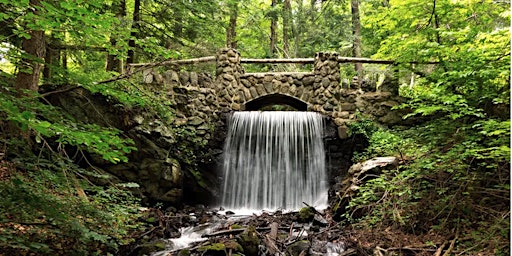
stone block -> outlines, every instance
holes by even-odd
[[[348,138],[348,127],[344,126],[346,125],[341,125],[339,126],[338,127],[338,136],[340,139],[344,139]]]
[[[293,84],[290,85],[289,93],[290,95],[295,96],[296,96],[297,91],[297,87]]]
[[[231,109],[235,111],[240,111],[241,109],[241,105],[238,103],[232,103],[231,105]]]
[[[305,77],[303,80],[304,87],[305,86],[311,86],[313,85],[315,81],[315,77],[313,76],[307,76],[309,77]]]
[[[247,88],[250,88],[252,86],[251,82],[247,79],[240,79],[241,84]]]
[[[327,111],[332,111],[334,108],[334,106],[329,103],[327,103],[323,105],[323,109]]]
[[[235,78],[232,74],[226,74],[222,75],[222,78],[228,81],[232,81],[236,79]]]
[[[263,85],[265,89],[266,92],[268,93],[272,93],[273,91],[273,86],[274,88],[273,84],[279,81],[264,81]]]
[[[355,104],[349,103],[342,103],[339,105],[339,109],[342,111],[355,111],[357,108]]]
[[[182,71],[181,73],[180,71],[179,78],[182,85],[186,85],[189,81],[189,77],[190,78],[189,72],[185,71]]]
[[[244,94],[244,101],[247,101],[251,99],[251,91],[247,88],[242,88],[242,90]]]
[[[249,88],[251,96],[250,98],[253,99],[257,98],[259,96],[258,92],[254,86]]]
[[[204,123],[204,120],[201,118],[196,116],[194,117],[190,117],[187,122],[190,125],[195,126],[199,126],[199,125]]]
[[[308,91],[304,91],[306,92],[303,92],[301,99],[304,101],[309,102],[311,97],[311,93]]]
[[[256,89],[258,93],[258,95],[265,95],[266,93],[264,86],[262,84],[258,84],[257,86],[256,84]]]
[[[290,86],[290,85],[286,83],[287,84],[283,84],[280,89],[279,91],[282,93],[287,94],[289,92]]]
[[[158,73],[154,73],[153,75],[154,79],[153,83],[161,85],[164,84],[164,79],[162,74]]]
[[[190,72],[190,84],[194,86],[198,86],[199,85],[198,80],[199,82],[198,74],[195,72]]]

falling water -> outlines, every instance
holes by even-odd
[[[294,112],[290,111],[282,112],[275,111],[261,112],[254,112],[235,112],[230,119],[229,129],[224,151],[223,176],[224,181],[222,203],[223,207],[230,209],[241,209],[270,210],[283,209],[296,210],[304,206],[303,202],[317,206],[327,204],[327,181],[325,163],[325,156],[322,135],[324,125],[321,114],[310,112]]]

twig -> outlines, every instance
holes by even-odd
[[[435,256],[441,256],[443,250],[447,243],[447,241],[444,241],[442,245],[437,249],[434,255]]]
[[[319,214],[323,216],[323,214],[318,211],[312,206],[311,206],[308,204],[304,202],[303,203],[303,204],[310,208],[313,212]]]
[[[349,249],[339,254],[338,256],[346,256],[351,255],[356,253],[356,250],[352,248]]]
[[[451,242],[449,247],[445,252],[443,255],[443,256],[447,256],[451,254],[450,253],[453,251],[455,244],[455,243],[458,238],[458,231],[455,237]]]
[[[52,91],[48,92],[38,95],[38,97],[46,97],[55,94],[68,92],[82,87],[82,85],[77,85],[73,86],[59,90]]]
[[[376,246],[374,252],[376,255],[380,256],[384,256],[384,255],[387,251],[387,250],[380,247],[381,246]],[[382,252],[383,250],[384,254]]]

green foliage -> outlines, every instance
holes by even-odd
[[[119,137],[119,131],[113,128],[107,128],[92,124],[85,124],[76,122],[72,117],[64,115],[59,109],[53,106],[41,103],[35,94],[27,96],[15,97],[8,92],[12,89],[4,86],[5,93],[0,94],[0,99],[2,103],[0,106],[0,111],[7,120],[11,121],[15,124],[23,131],[27,132],[35,137],[36,142],[41,143],[43,139],[51,139],[62,145],[69,145],[76,146],[84,150],[101,155],[106,160],[115,163],[128,160],[126,154],[136,149],[133,145],[132,140]]]
[[[364,159],[383,154],[400,156],[404,163],[396,170],[386,171],[377,178],[369,181],[361,187],[357,196],[350,203],[346,217],[356,223],[378,227],[393,226],[415,234],[434,231],[447,233],[457,230],[465,232],[463,250],[474,252],[484,250],[490,246],[495,248],[494,254],[510,252],[508,232],[498,230],[509,230],[510,134],[509,104],[510,98],[510,41],[508,5],[487,1],[476,3],[469,1],[436,1],[435,9],[432,1],[390,1],[391,7],[379,7],[379,12],[366,19],[367,28],[373,29],[381,43],[376,56],[405,62],[416,61],[440,61],[438,65],[412,67],[406,64],[400,67],[414,70],[420,76],[412,87],[401,88],[402,95],[408,98],[404,105],[397,107],[412,110],[405,118],[415,120],[416,126],[396,131],[377,130],[369,134],[370,147],[362,154]]]
[[[138,214],[138,200],[127,191],[112,186],[105,188],[92,185],[84,180],[79,180],[75,175],[79,173],[77,167],[57,155],[51,162],[41,159],[19,158],[20,163],[29,162],[37,163],[32,165],[23,165],[29,173],[23,173],[12,170],[8,170],[13,173],[11,178],[0,180],[0,247],[2,251],[18,254],[22,252],[31,252],[43,255],[99,255],[114,254],[120,245],[130,242],[126,239],[128,231],[137,227],[134,222]],[[88,195],[83,194],[84,189]]]

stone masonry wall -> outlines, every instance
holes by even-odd
[[[245,73],[240,61],[240,55],[235,49],[221,49],[216,56],[216,76],[205,73],[199,73],[181,70],[169,70],[162,73],[150,71],[144,73],[144,81],[160,89],[176,107],[176,116],[175,125],[191,131],[196,131],[196,135],[206,143],[209,151],[206,158],[200,160],[201,173],[209,175],[208,194],[214,197],[218,194],[218,178],[215,169],[221,162],[222,145],[227,129],[226,118],[230,112],[244,110],[247,103],[265,96],[276,94],[302,101],[307,105],[307,110],[318,112],[326,116],[334,124],[335,136],[329,135],[327,145],[330,156],[330,173],[333,177],[338,175],[343,162],[350,162],[352,152],[343,152],[348,145],[352,149],[357,146],[346,144],[354,140],[349,137],[347,124],[357,120],[356,114],[360,113],[368,116],[385,125],[395,125],[402,121],[400,113],[390,110],[403,100],[394,93],[383,91],[366,92],[360,89],[343,88],[340,83],[340,67],[335,53],[316,53],[312,72]],[[183,184],[181,188],[194,190],[185,192],[181,195],[199,198],[204,197],[204,191],[197,190],[194,184]]]

